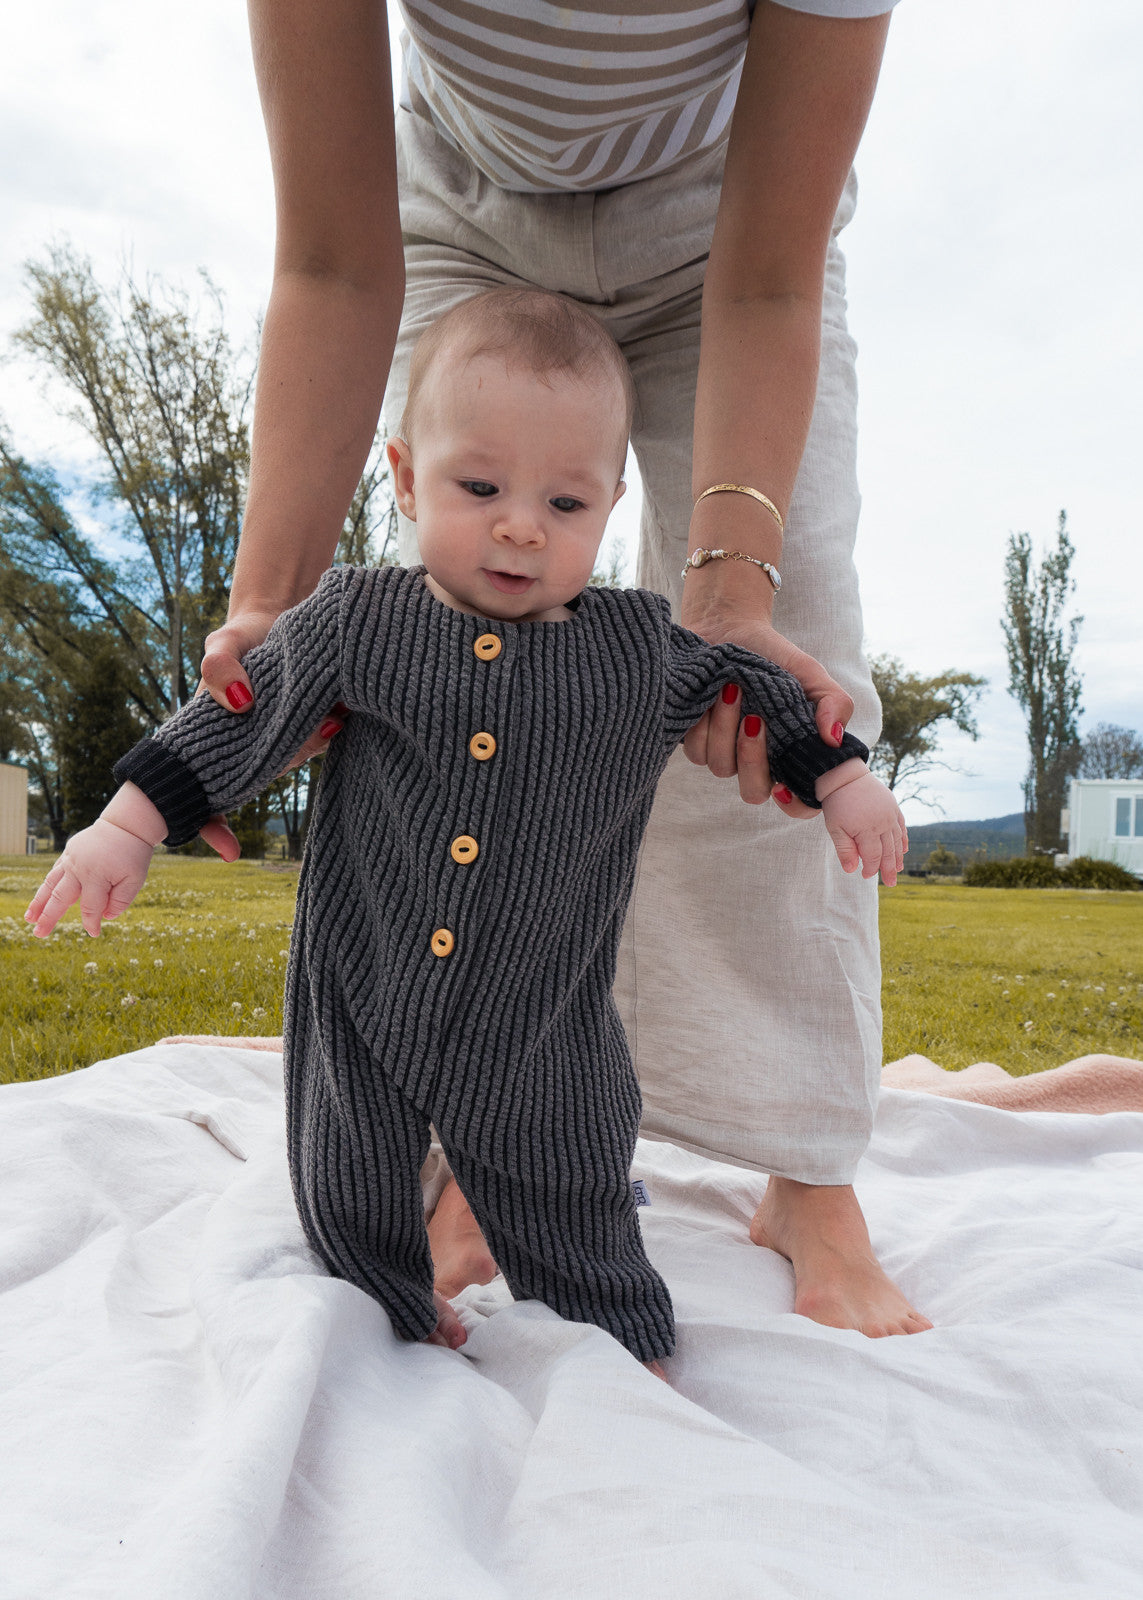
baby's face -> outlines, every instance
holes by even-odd
[[[581,381],[554,375],[545,380],[490,356],[461,361],[440,360],[428,374],[418,403],[414,446],[399,438],[388,445],[398,507],[417,524],[420,552],[432,591],[444,602],[466,612],[518,622],[560,620],[570,615],[565,606],[589,581],[608,516],[625,488],[619,478],[625,435],[624,399],[618,381],[608,376]]]

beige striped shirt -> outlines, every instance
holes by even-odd
[[[599,190],[653,175],[726,139],[738,89],[753,0],[589,0],[572,8],[535,0],[400,0],[405,21],[403,105],[430,120],[498,186],[519,191]],[[873,16],[889,10],[897,0],[782,0],[788,8],[835,16]]]

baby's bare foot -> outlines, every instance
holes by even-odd
[[[661,1361],[657,1359],[653,1359],[642,1363],[648,1371],[669,1385],[669,1380]]]
[[[750,1226],[752,1242],[775,1250],[791,1261],[795,1276],[795,1311],[827,1326],[855,1329],[872,1338],[930,1330],[934,1324],[914,1309],[897,1286],[887,1276],[874,1256],[863,1214],[851,1186],[817,1187],[771,1176],[765,1196]]]
[[[470,1284],[486,1284],[496,1276],[499,1269],[468,1205],[455,1180],[450,1179],[428,1224],[428,1234],[434,1266],[434,1286],[443,1295],[450,1298]]]
[[[452,1305],[440,1292],[434,1290],[434,1301],[438,1316],[436,1328],[428,1337],[427,1343],[456,1350],[466,1342],[467,1333]]]

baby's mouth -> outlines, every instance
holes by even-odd
[[[526,575],[507,573],[484,568],[486,574],[493,586],[502,592],[510,594],[517,594],[525,592],[536,580]]]

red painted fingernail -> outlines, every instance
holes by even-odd
[[[831,729],[832,736],[839,742],[842,740],[844,733],[844,725],[840,722],[836,722]]]
[[[785,785],[777,785],[772,790],[772,797],[780,804],[789,804],[793,798],[792,792]]]
[[[743,721],[743,727],[745,735],[750,738],[756,737],[760,734],[762,726],[762,719],[756,715],[747,715]]]
[[[731,705],[737,701],[739,694],[739,689],[737,685],[728,682],[722,689],[721,694],[721,698],[724,704]]]
[[[342,724],[337,720],[333,718],[329,718],[319,727],[319,736],[324,739],[329,739],[341,728]]]
[[[233,709],[240,709],[253,702],[253,696],[243,683],[236,681],[228,686],[225,691],[226,699]]]

